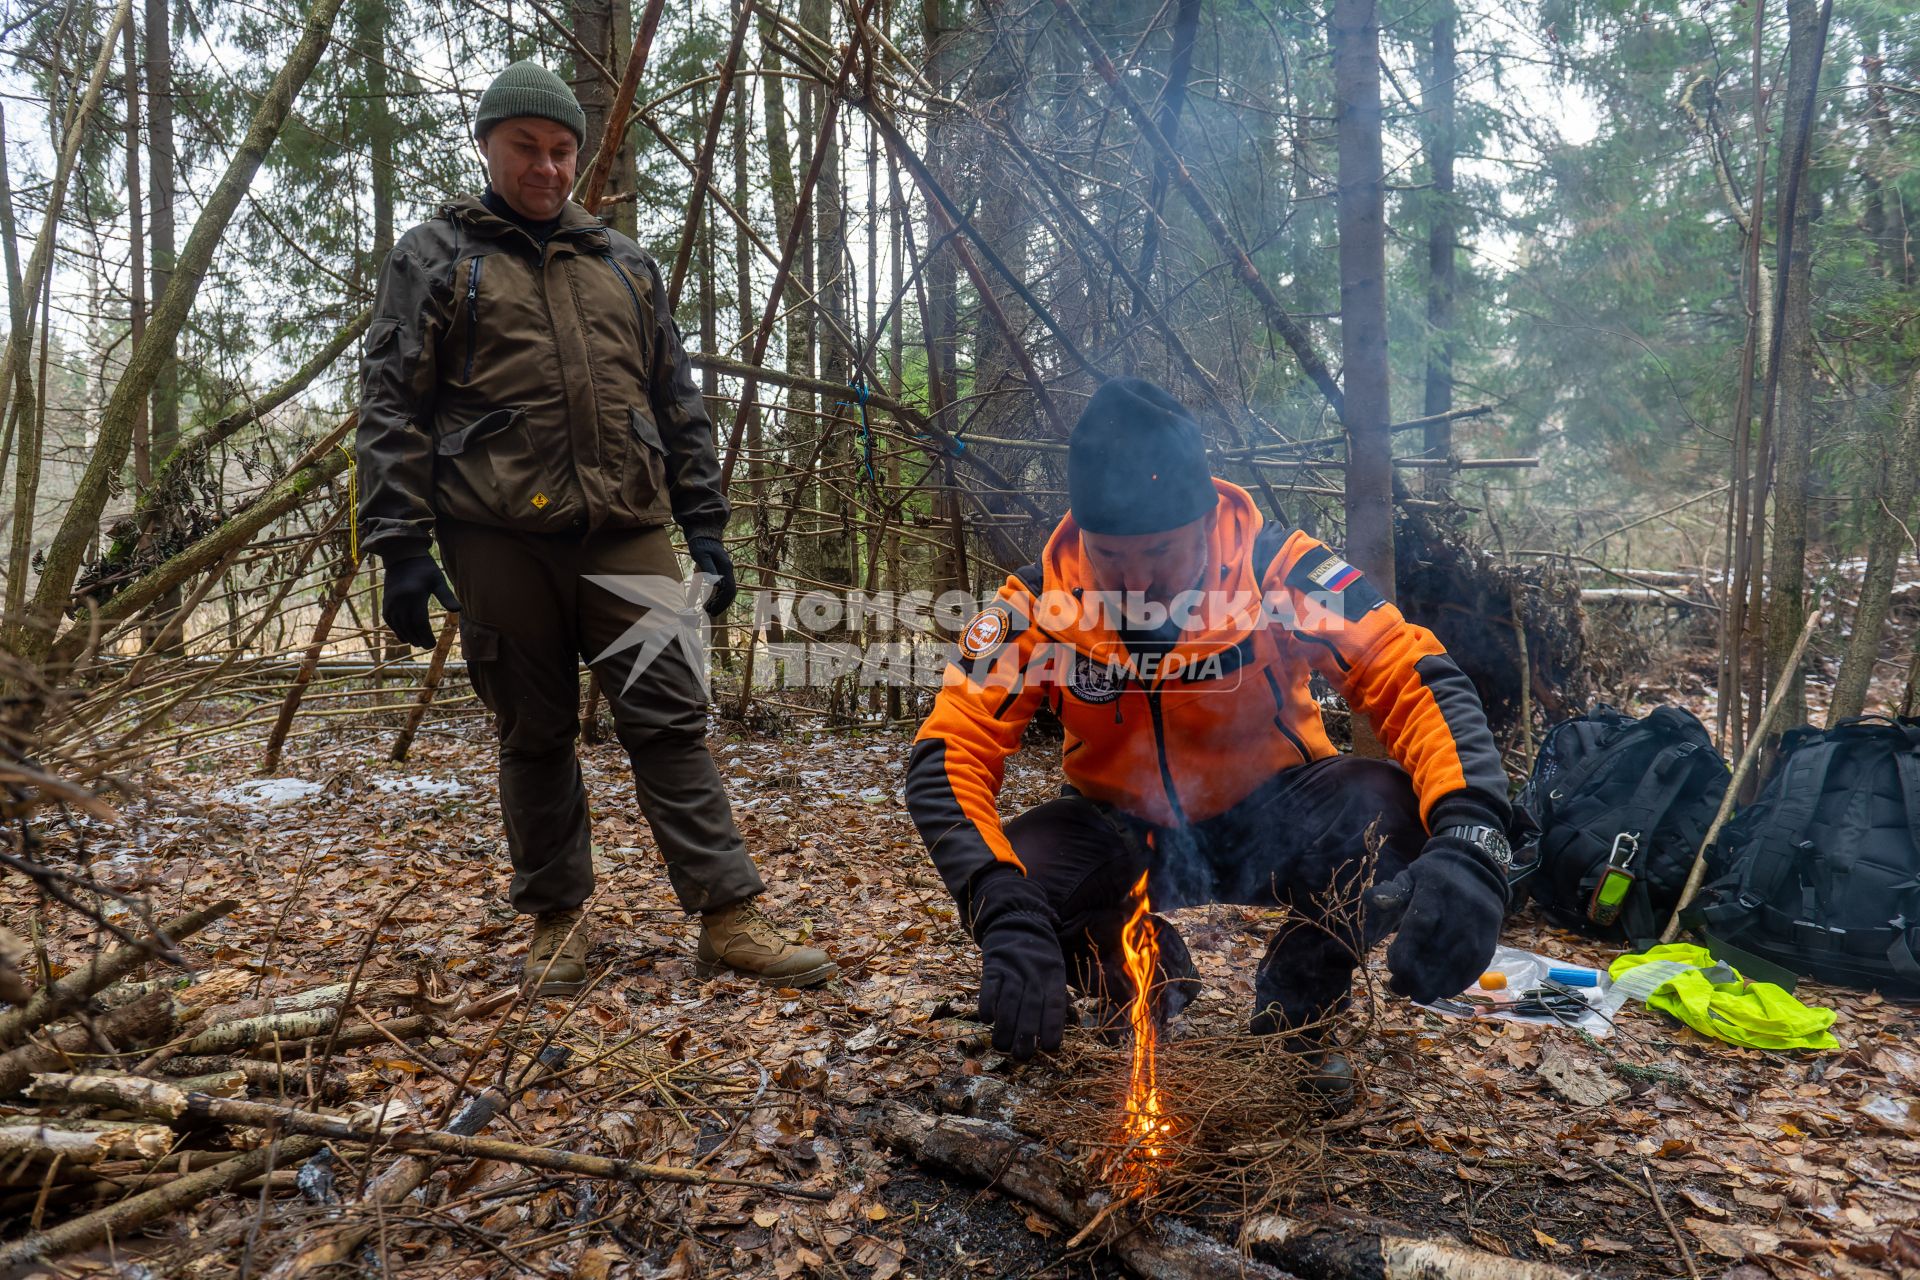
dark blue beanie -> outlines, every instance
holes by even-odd
[[[1081,529],[1098,534],[1127,535],[1162,532],[1191,523],[1214,510],[1217,498],[1200,429],[1182,406],[1163,388],[1136,377],[1116,377],[1102,384],[1091,397],[1069,437],[1068,485],[1072,516]]]

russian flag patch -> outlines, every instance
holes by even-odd
[[[1318,597],[1336,612],[1350,621],[1355,621],[1385,603],[1384,597],[1367,582],[1362,572],[1323,546],[1308,549],[1287,575],[1287,584],[1299,592]]]

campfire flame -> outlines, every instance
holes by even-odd
[[[1156,1056],[1158,1031],[1152,1012],[1153,991],[1158,971],[1159,948],[1147,894],[1147,874],[1143,874],[1131,893],[1137,904],[1121,935],[1124,964],[1134,992],[1129,1009],[1131,1036],[1131,1063],[1122,1130],[1122,1161],[1118,1179],[1131,1194],[1144,1195],[1153,1190],[1155,1170],[1163,1154],[1163,1140],[1172,1133],[1172,1124],[1164,1114],[1157,1083]]]

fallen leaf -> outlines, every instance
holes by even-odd
[[[1603,1106],[1626,1096],[1630,1091],[1624,1083],[1607,1075],[1592,1064],[1574,1061],[1559,1045],[1549,1045],[1543,1051],[1537,1075],[1558,1095],[1577,1106],[1586,1107]]]
[[[759,1210],[752,1213],[752,1220],[756,1226],[765,1229],[770,1229],[779,1222],[779,1213],[767,1210]]]
[[[1586,1252],[1608,1255],[1629,1253],[1633,1251],[1633,1246],[1621,1241],[1605,1237],[1589,1237],[1582,1240],[1581,1249]]]
[[[884,1220],[889,1216],[888,1211],[884,1205],[876,1203],[871,1205],[865,1210],[864,1215],[869,1222],[879,1222]]]
[[[1870,1119],[1889,1130],[1907,1135],[1920,1137],[1920,1099],[1899,1098],[1878,1093],[1861,1101],[1857,1109]]]
[[[1555,1253],[1563,1254],[1573,1252],[1572,1247],[1560,1241],[1537,1228],[1531,1228],[1532,1234],[1537,1243]]]
[[[1772,1231],[1744,1224],[1723,1224],[1689,1216],[1685,1221],[1688,1230],[1711,1252],[1719,1256],[1735,1259],[1770,1256],[1780,1247],[1783,1237]]]
[[[624,1255],[614,1247],[603,1244],[595,1244],[584,1250],[575,1266],[573,1274],[574,1280],[608,1280],[613,1263],[623,1260]]]

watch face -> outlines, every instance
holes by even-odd
[[[1447,829],[1449,834],[1454,834],[1478,846],[1491,855],[1501,867],[1511,869],[1513,862],[1512,848],[1505,834],[1494,828],[1485,826],[1460,826]]]

